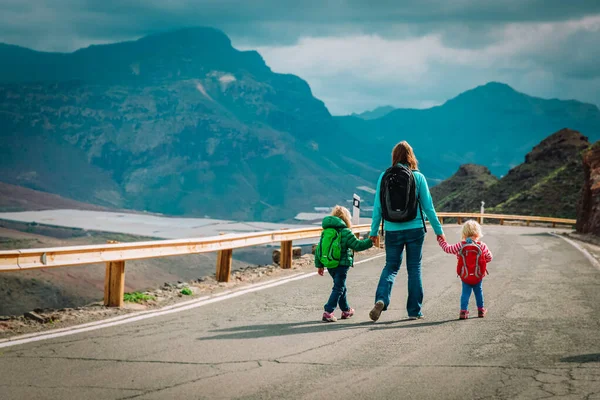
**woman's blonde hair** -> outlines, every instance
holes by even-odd
[[[468,238],[473,238],[476,240],[480,239],[483,236],[480,224],[477,222],[473,220],[468,220],[463,224],[462,235],[462,239],[464,240]]]
[[[418,162],[413,150],[411,146],[406,141],[402,141],[395,146],[392,152],[392,166],[399,164],[397,163],[407,164],[411,170],[418,170]]]
[[[346,208],[342,206],[336,205],[333,209],[331,215],[339,218],[345,223],[348,228],[352,227],[350,211]]]

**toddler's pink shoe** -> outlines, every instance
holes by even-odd
[[[483,318],[485,317],[487,313],[487,309],[485,308],[479,308],[478,311],[478,316],[479,318]]]
[[[355,311],[353,308],[351,308],[347,311],[343,311],[342,314],[341,319],[346,319],[350,318],[354,315]]]
[[[469,311],[467,310],[461,310],[459,315],[459,319],[461,320],[470,318],[469,317]]]
[[[337,319],[333,313],[323,312],[322,322],[336,322],[337,320]]]

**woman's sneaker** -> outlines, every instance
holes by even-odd
[[[337,320],[337,319],[333,313],[323,312],[322,322],[336,322]]]
[[[384,307],[385,306],[383,301],[379,300],[375,304],[374,308],[371,310],[369,315],[371,320],[375,322],[376,321],[380,318],[381,312],[383,311]]]
[[[478,311],[478,316],[479,318],[483,318],[485,317],[487,313],[487,309],[485,308],[479,308]]]
[[[354,315],[355,311],[353,308],[351,308],[347,311],[343,311],[342,314],[341,319],[346,319],[350,318]]]
[[[459,319],[461,320],[470,318],[469,317],[469,311],[467,310],[461,310],[459,315]]]

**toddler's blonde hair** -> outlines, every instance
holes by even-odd
[[[351,220],[351,216],[350,211],[346,208],[342,206],[338,205],[336,205],[333,209],[331,215],[339,218],[345,223],[348,228],[351,228],[352,225]]]
[[[477,240],[483,237],[481,227],[479,223],[473,220],[468,220],[463,224],[462,235],[462,239],[464,240],[468,238],[472,238]]]

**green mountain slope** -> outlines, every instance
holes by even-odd
[[[434,198],[436,208],[441,211],[471,211],[478,210],[481,202],[486,196],[486,192],[490,187],[498,182],[498,178],[492,175],[487,167],[471,164],[466,164],[459,167],[458,171],[450,178],[431,188],[432,197]]]
[[[167,213],[242,219],[280,220],[292,217],[298,210],[345,201],[357,185],[368,184],[376,178],[376,170],[355,162],[348,147],[334,135],[335,123],[323,103],[313,97],[308,84],[297,77],[272,73],[257,52],[242,52],[234,49],[225,34],[212,29],[196,28],[147,37],[134,42],[92,47],[68,54],[40,53],[12,46],[0,46],[0,59],[9,60],[0,67],[0,128],[3,145],[0,149],[0,173],[6,182],[54,193],[78,200],[104,205]]]

